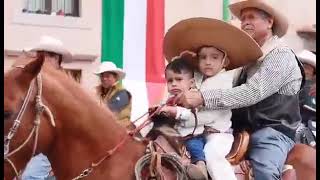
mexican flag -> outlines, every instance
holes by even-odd
[[[134,120],[146,112],[150,106],[157,104],[163,99],[166,91],[164,75],[165,61],[162,51],[162,45],[164,34],[164,0],[103,0],[102,19],[102,53],[101,61],[113,61],[118,67],[123,69],[126,73],[126,78],[122,81],[124,85],[132,94],[132,111],[131,120]]]

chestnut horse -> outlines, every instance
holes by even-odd
[[[5,74],[4,79],[4,120],[5,150],[4,172],[5,178],[10,180],[21,170],[25,167],[32,155],[42,152],[48,157],[54,172],[57,179],[73,179],[89,172],[87,179],[92,179],[125,180],[134,179],[134,166],[138,159],[144,155],[146,145],[129,137],[127,133],[126,129],[117,124],[115,119],[110,110],[101,106],[80,87],[81,86],[61,71],[55,69],[43,61],[43,57],[30,62],[22,68],[14,68]],[[295,167],[298,179],[315,179],[315,150],[305,145],[297,145],[290,153],[287,162]],[[42,77],[42,85],[38,85],[34,84],[37,77]],[[100,164],[84,172],[93,163]],[[42,87],[42,93],[38,94],[37,88]],[[39,109],[44,109],[43,113],[39,115]],[[99,163],[108,153],[111,154]],[[30,134],[35,138],[30,138]],[[119,147],[113,152],[115,147]],[[42,108],[38,107],[42,104]]]
[[[124,139],[127,135],[126,129],[117,124],[115,118],[109,110],[98,105],[95,100],[91,97],[73,80],[61,71],[53,68],[48,63],[43,63],[43,59],[38,59],[29,63],[23,68],[15,68],[4,75],[4,135],[7,136],[21,107],[26,96],[26,92],[33,81],[41,70],[42,84],[42,101],[50,110],[54,118],[55,124],[51,124],[49,114],[44,112],[41,117],[36,150],[36,154],[41,152],[47,156],[57,179],[73,179],[79,175],[93,163],[95,163],[107,154],[107,151],[112,149]],[[134,166],[138,159],[144,155],[146,147],[143,143],[137,141],[132,138],[127,138],[120,148],[98,166],[94,168],[89,175],[90,179],[126,180],[129,179],[134,179]],[[36,112],[35,108],[36,103],[35,99],[36,89],[34,89],[24,112],[21,118],[21,122],[9,146],[9,151],[13,151],[25,141],[33,128]],[[18,171],[23,169],[31,157],[35,141],[31,138],[24,147],[8,158],[12,164],[5,160],[4,169],[5,178],[11,180],[16,174],[14,168]]]

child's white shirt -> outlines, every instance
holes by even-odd
[[[231,110],[211,110],[203,108],[198,108],[197,111],[198,125],[195,131],[195,135],[203,133],[204,125],[212,127],[220,131],[220,132],[224,132],[228,131],[231,127],[231,117],[232,113]],[[197,89],[203,90],[216,89],[227,89],[232,88],[234,75],[235,71],[233,70],[229,71],[225,71],[225,69],[223,69],[214,76],[208,78],[203,81],[203,75],[199,73],[195,73],[194,76],[196,84]],[[182,136],[187,136],[185,135],[191,134],[194,129],[195,123],[195,118],[193,114],[190,109],[185,108],[177,106],[177,110],[176,119],[181,121],[180,122],[177,127],[177,129]]]

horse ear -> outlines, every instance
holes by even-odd
[[[42,55],[38,55],[37,58],[26,65],[24,67],[22,71],[23,71],[21,79],[24,81],[22,82],[27,82],[29,84],[32,80],[33,79],[37,76],[41,69],[44,62],[44,56]]]

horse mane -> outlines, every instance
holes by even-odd
[[[118,153],[108,160],[103,166],[107,167],[115,162],[122,162],[125,169],[133,169],[135,161],[142,156],[145,150],[145,145],[129,137],[125,128],[116,122],[116,116],[106,106],[102,106],[85,89],[70,76],[60,69],[56,69],[48,62],[42,60],[36,61],[31,64],[26,63],[15,64],[13,68],[6,73],[4,78],[6,95],[5,105],[9,107],[10,103],[10,95],[17,99],[12,104],[16,104],[25,97],[31,79],[35,77],[40,69],[40,74],[42,86],[32,86],[34,87],[24,119],[25,126],[21,128],[28,132],[28,127],[30,126],[35,114],[35,100],[36,88],[42,87],[42,91],[41,100],[50,110],[55,122],[55,126],[51,125],[48,114],[46,113],[41,114],[41,126],[38,140],[37,151],[44,153],[48,157],[57,176],[63,178],[72,176],[80,170],[103,157],[111,150],[125,142],[122,149],[119,148]],[[110,174],[97,171],[97,174],[102,174],[111,177]],[[127,173],[121,173],[122,177],[128,177]],[[29,147],[30,153],[33,147]],[[17,93],[11,93],[11,91],[15,92],[15,89]]]

